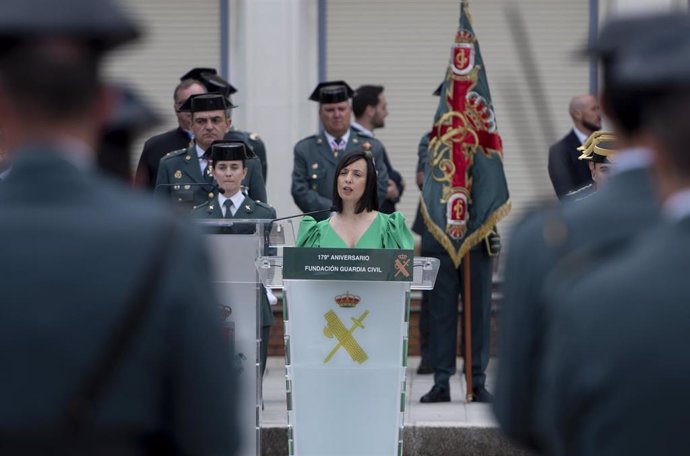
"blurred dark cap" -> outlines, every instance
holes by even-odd
[[[139,37],[141,32],[137,25],[123,10],[115,0],[1,0],[0,5],[0,53],[10,50],[16,45],[37,38],[66,37],[87,44],[97,53],[104,52]]]
[[[212,162],[223,161],[240,160],[244,161],[253,157],[253,153],[243,141],[229,140],[224,139],[222,140],[218,140],[213,142],[210,147],[210,158]]]
[[[650,41],[661,39],[668,35],[673,36],[680,27],[687,30],[688,14],[681,12],[674,13],[659,13],[640,15],[621,16],[606,22],[600,30],[597,38],[584,49],[583,53],[606,60],[616,57],[618,53],[627,52],[633,50],[638,46]]]
[[[658,90],[662,92],[690,88],[690,15],[678,12],[659,19],[657,26],[641,32],[646,37],[635,46],[624,49],[617,59],[618,61],[612,70],[614,79],[623,86],[640,90]]]
[[[336,81],[328,81],[319,83],[310,96],[308,100],[319,102],[320,104],[337,103],[349,100],[354,95],[354,91],[345,81],[340,80]]]
[[[106,122],[105,129],[107,131],[125,130],[135,134],[147,129],[155,126],[160,123],[161,119],[154,111],[150,105],[131,87],[123,85],[116,85],[112,87],[116,94],[116,102],[112,113]]]

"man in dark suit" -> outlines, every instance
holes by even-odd
[[[387,101],[383,92],[385,87],[373,85],[363,85],[356,90],[352,99],[352,109],[355,116],[355,120],[352,124],[352,128],[367,136],[374,137],[374,130],[385,126],[385,119],[388,115],[387,106]],[[405,183],[402,175],[393,168],[385,148],[383,152],[384,163],[388,172],[389,176],[386,198],[380,205],[380,211],[384,213],[390,214],[396,211],[395,205],[400,199],[404,190]]]
[[[602,103],[605,113],[613,123],[618,145],[615,170],[603,188],[579,204],[566,204],[559,208],[529,216],[517,226],[512,236],[505,267],[504,297],[500,325],[500,360],[496,388],[495,414],[502,429],[507,435],[533,448],[542,449],[544,444],[538,430],[540,425],[537,415],[537,402],[540,392],[548,317],[551,304],[545,298],[547,277],[562,261],[577,261],[589,252],[596,252],[599,257],[613,255],[628,247],[639,234],[649,229],[658,217],[658,205],[653,196],[649,166],[652,157],[650,150],[643,146],[645,131],[643,121],[648,114],[648,106],[655,94],[621,85],[618,75],[618,67],[624,56],[652,34],[668,29],[674,20],[683,23],[684,17],[652,16],[613,21],[604,26],[591,52],[601,58],[604,76]],[[638,30],[646,30],[641,36]]]
[[[351,128],[351,107],[349,101],[353,94],[352,88],[343,81],[331,81],[318,84],[309,99],[319,103],[319,116],[324,128],[322,132],[304,138],[295,145],[291,192],[295,203],[304,212],[326,210],[332,206],[332,197],[334,174],[339,157],[353,150],[370,151],[374,159],[377,173],[377,188],[380,202],[386,198],[389,177],[384,162],[382,144],[376,139],[357,132]],[[323,220],[329,216],[325,213],[314,216],[318,220]]]
[[[95,147],[113,100],[99,80],[100,63],[105,52],[138,36],[138,29],[112,1],[68,0],[6,0],[0,3],[0,125],[14,167],[0,190],[0,238],[3,316],[0,320],[2,380],[0,391],[0,453],[5,454],[56,454],[72,443],[85,454],[99,454],[119,448],[123,454],[144,454],[145,440],[157,436],[176,446],[180,454],[235,454],[238,445],[234,382],[227,348],[223,343],[215,296],[208,278],[208,262],[199,236],[157,203],[99,175],[95,170]]]
[[[595,97],[589,94],[574,96],[569,105],[569,113],[573,121],[573,130],[558,142],[550,147],[548,161],[548,173],[556,193],[560,200],[570,191],[584,186],[592,182],[589,168],[587,164],[578,159],[580,154],[576,149],[584,143],[587,137],[601,128],[601,116],[599,102]]]
[[[180,109],[192,111],[192,130],[194,134],[194,142],[190,147],[169,153],[161,159],[156,185],[155,193],[170,199],[176,203],[188,206],[190,210],[206,202],[214,197],[215,185],[210,171],[207,150],[213,142],[222,139],[226,134],[232,122],[226,111],[232,107],[225,96],[217,93],[210,93],[191,96]],[[261,174],[260,164],[257,159],[247,160],[247,172],[243,182],[249,196],[256,201],[266,201],[265,187]]]
[[[551,281],[548,333],[539,415],[546,450],[551,454],[594,455],[687,454],[690,449],[690,437],[686,423],[690,400],[690,359],[687,355],[687,336],[690,331],[690,285],[687,272],[690,267],[690,162],[688,152],[690,141],[690,65],[686,62],[690,44],[690,22],[672,34],[673,24],[670,16],[662,30],[645,28],[645,39],[620,65],[619,81],[638,90],[653,90],[660,96],[648,107],[645,121],[648,139],[654,150],[654,188],[662,203],[662,216],[653,230],[643,235],[623,254],[603,260],[593,252],[562,264],[554,273]],[[641,416],[654,418],[642,421]]]

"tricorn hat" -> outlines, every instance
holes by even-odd
[[[578,147],[578,151],[583,153],[577,159],[584,160],[589,160],[595,163],[614,163],[614,157],[617,151],[616,144],[616,137],[614,133],[609,131],[596,131],[590,135],[582,146]]]
[[[231,161],[240,160],[244,161],[253,157],[253,153],[243,141],[231,140],[214,140],[209,149],[210,160],[213,162],[222,161]]]
[[[192,79],[196,80],[202,83],[208,92],[220,93],[227,97],[237,92],[237,89],[218,75],[216,69],[208,67],[197,67],[192,69],[180,77],[181,81]]]
[[[183,103],[179,109],[180,112],[198,112],[207,111],[224,110],[235,107],[223,95],[216,93],[207,93],[203,94],[192,95]]]
[[[354,95],[354,91],[345,81],[339,80],[337,81],[328,81],[319,83],[310,96],[309,100],[315,101],[321,104],[332,103],[337,103],[349,100]]]

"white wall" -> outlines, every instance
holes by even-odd
[[[306,99],[318,81],[317,2],[312,0],[238,0],[233,3],[231,33],[231,79],[241,90],[236,99],[241,108],[235,109],[234,122],[242,129],[258,132],[266,144],[268,163],[268,199],[281,216],[301,213],[293,202],[290,192],[293,146],[300,139],[315,132],[317,123],[317,113],[313,103]]]
[[[148,101],[152,104],[163,117],[162,125],[153,131],[145,133],[134,148],[132,160],[134,165],[138,162],[143,142],[148,136],[173,128],[177,125],[173,109],[173,90],[179,82],[179,77],[194,66],[218,67],[220,63],[220,8],[218,0],[196,0],[192,2],[185,0],[120,0],[121,4],[141,23],[144,29],[144,37],[134,44],[119,50],[109,57],[106,67],[106,74],[112,79],[129,83]]]
[[[588,24],[588,2],[584,0],[473,0],[470,5],[489,80],[500,131],[504,140],[505,169],[515,209],[504,225],[504,231],[532,202],[554,199],[546,171],[547,148],[571,127],[566,107],[571,96],[588,91],[588,64],[574,56],[574,51],[585,43]],[[400,208],[411,222],[419,195],[413,182],[417,143],[422,133],[430,128],[438,100],[430,95],[442,79],[458,20],[459,0],[332,0],[327,3],[327,79],[345,79],[353,86],[365,83],[385,84],[390,113],[386,128],[376,133],[387,147],[395,167],[402,171],[408,184]],[[242,129],[257,132],[266,142],[269,166],[269,200],[282,216],[298,212],[289,193],[293,146],[299,139],[317,131],[317,107],[306,99],[318,80],[317,0],[227,0],[230,20],[230,81],[240,90],[233,100],[241,106],[233,114],[233,122]],[[112,78],[131,81],[165,118],[164,124],[150,135],[173,127],[172,91],[180,75],[194,66],[220,66],[220,0],[123,0],[124,5],[145,24],[145,39],[112,55],[106,70]],[[666,9],[673,6],[687,8],[687,0],[600,0],[600,21],[612,14],[649,8]],[[519,5],[529,33],[530,44],[517,41],[510,31],[507,4]],[[547,100],[545,106],[536,106],[526,84],[535,72],[542,78]],[[536,57],[536,65],[528,67],[532,73],[524,73],[522,51],[530,48]],[[545,138],[540,127],[546,117],[555,125],[551,137]],[[138,159],[144,137],[135,150],[134,162]]]

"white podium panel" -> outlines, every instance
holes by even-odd
[[[265,287],[283,288],[283,307],[285,330],[289,455],[305,456],[402,456],[402,435],[406,388],[405,369],[407,362],[410,289],[433,289],[440,262],[435,258],[415,258],[410,250],[301,248],[284,248],[284,257],[261,257],[255,263]]]
[[[260,290],[258,276],[254,263],[263,250],[264,240],[263,220],[229,220],[203,220],[199,222],[205,232],[205,240],[211,257],[213,281],[218,296],[221,302],[220,315],[228,342],[233,346],[234,358],[231,363],[239,374],[241,392],[239,407],[242,445],[240,455],[245,456],[258,456],[260,452],[260,425],[261,383],[259,361],[260,325]]]
[[[292,430],[292,445],[295,455],[346,456],[397,455],[402,444],[402,414],[404,403],[407,332],[407,305],[409,301],[409,284],[404,282],[391,283],[340,281],[296,281],[286,281],[284,294],[288,297],[286,327],[286,347],[289,353],[289,363],[286,367],[287,372],[289,424]]]

